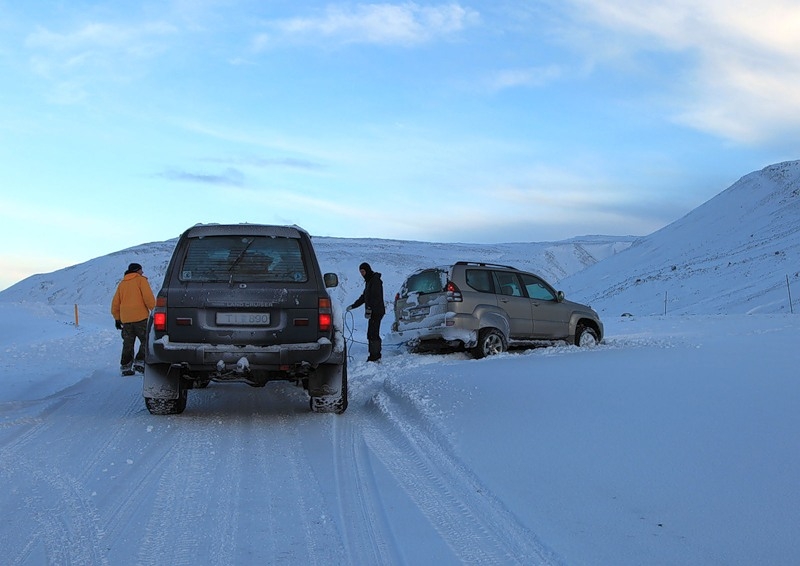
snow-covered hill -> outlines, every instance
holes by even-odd
[[[512,265],[541,274],[567,293],[568,297],[591,304],[603,315],[636,314],[676,314],[777,313],[790,311],[789,295],[794,290],[793,302],[800,298],[800,160],[772,165],[748,175],[684,217],[646,237],[591,236],[550,243],[453,244],[373,239],[313,238],[324,271],[336,271],[340,277],[339,298],[346,302],[359,293],[362,284],[356,267],[365,260],[382,273],[389,302],[407,274],[421,267],[445,264],[464,259]],[[153,287],[157,291],[176,239],[143,244],[58,271],[29,277],[0,293],[0,302],[41,302],[49,304],[106,305],[129,261],[142,263]]]
[[[790,312],[790,292],[795,311],[800,297],[800,160],[773,165],[747,175],[730,187],[679,220],[648,236],[638,240],[628,249],[567,278],[562,283],[570,292],[591,303],[602,314],[617,315],[627,312],[637,314],[695,314],[770,313]]]
[[[405,277],[418,268],[446,264],[461,260],[483,261],[510,265],[537,272],[554,282],[596,263],[630,246],[635,237],[588,236],[560,242],[544,243],[477,244],[449,244],[376,239],[312,238],[323,270],[339,273],[341,285],[336,291],[342,301],[351,300],[361,292],[363,283],[358,272],[358,265],[365,260],[383,274],[387,301],[391,300]],[[51,304],[108,305],[117,285],[130,261],[140,263],[155,292],[160,287],[167,264],[177,239],[143,244],[50,273],[31,276],[0,293],[0,302],[40,302]]]
[[[589,236],[560,242],[493,244],[451,244],[372,239],[313,238],[324,270],[338,272],[342,284],[337,292],[344,302],[359,292],[358,264],[365,260],[382,273],[389,301],[406,275],[422,266],[440,265],[460,260],[478,260],[511,265],[539,273],[564,290],[570,298],[590,303],[603,314],[713,314],[791,311],[789,296],[800,280],[800,160],[770,166],[750,174],[682,218],[648,236],[637,239],[633,237]],[[0,293],[0,302],[44,302],[50,304],[107,304],[128,262],[142,263],[155,291],[161,282],[175,239],[136,246],[51,273],[29,277]],[[800,287],[793,298],[800,299]]]

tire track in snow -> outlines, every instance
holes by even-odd
[[[188,566],[196,563],[198,550],[197,537],[203,532],[198,532],[197,527],[204,524],[203,517],[208,514],[209,499],[204,497],[203,490],[205,485],[214,481],[207,466],[209,449],[214,433],[213,426],[204,425],[191,418],[169,417],[171,425],[181,428],[174,438],[174,444],[165,462],[154,498],[154,505],[146,526],[138,557],[138,564],[153,565],[168,564],[176,566],[184,565]]]
[[[224,428],[223,437],[228,441],[229,431],[234,437],[231,452],[220,466],[220,474],[233,473],[237,478],[218,507],[226,507],[225,516],[216,525],[229,524],[227,539],[228,553],[221,554],[218,564],[244,563],[273,564],[326,564],[340,563],[343,552],[335,526],[330,519],[318,482],[306,452],[300,430],[301,417],[283,398],[273,402],[263,390],[251,394],[238,392],[242,396],[237,402],[226,398],[225,403],[238,403],[240,415],[232,421],[230,412],[220,413],[217,425]],[[303,408],[307,407],[307,401],[303,398]],[[264,412],[264,402],[270,405]],[[228,501],[234,501],[233,505],[224,505]]]
[[[52,396],[38,401],[19,404],[23,411],[44,403],[45,407],[36,415],[17,418],[13,421],[18,426],[29,426],[27,430],[6,441],[0,449],[0,474],[5,484],[14,486],[14,492],[8,495],[24,501],[24,506],[18,510],[30,516],[33,528],[12,531],[17,537],[24,532],[24,540],[5,541],[4,553],[10,560],[9,564],[23,564],[40,547],[48,564],[106,564],[105,558],[99,551],[103,534],[100,518],[81,481],[48,462],[36,461],[26,456],[27,453],[42,454],[35,446],[43,438],[50,438],[53,425],[59,421],[54,417],[61,408],[73,400],[74,394],[60,392]],[[59,506],[54,510],[48,501],[60,501]],[[45,447],[49,442],[40,442]],[[25,521],[21,516],[16,521]]]
[[[401,560],[379,497],[379,491],[374,479],[374,474],[369,459],[368,448],[363,436],[356,433],[356,420],[351,413],[347,418],[335,417],[333,427],[333,442],[337,496],[339,504],[339,523],[348,527],[343,532],[349,564],[399,564]]]
[[[34,528],[25,530],[30,533],[17,554],[5,543],[4,554],[11,559],[9,564],[24,564],[39,545],[43,546],[46,561],[50,564],[108,564],[101,553],[103,534],[99,515],[79,481],[53,467],[45,467],[19,454],[11,454],[5,449],[0,452],[0,462],[4,462],[2,469],[2,476],[6,484],[26,484],[26,493],[21,497],[25,504],[24,512],[33,519]],[[49,501],[60,501],[57,509],[52,508]],[[24,517],[16,517],[16,521],[23,521]],[[4,463],[13,461],[13,467]],[[18,482],[16,476],[25,478]]]
[[[224,443],[218,443],[215,452],[218,462],[225,462],[217,474],[222,481],[212,479],[214,487],[216,510],[211,528],[207,529],[211,548],[208,562],[209,566],[225,566],[239,562],[234,554],[239,540],[239,520],[242,498],[248,496],[242,493],[242,475],[240,471],[244,470],[243,463],[244,444],[243,443],[245,418],[236,417],[226,432],[234,431]],[[222,453],[223,445],[228,449]]]
[[[423,514],[461,562],[472,564],[560,564],[560,560],[537,539],[536,535],[518,521],[515,516],[480,483],[478,479],[440,444],[434,440],[414,422],[417,416],[412,416],[385,391],[374,394],[371,402],[377,410],[373,417],[364,420],[362,429],[364,440],[371,451],[382,463]]]
[[[273,406],[263,392],[228,391],[217,397],[210,391],[198,391],[191,401],[196,409],[198,400],[204,410],[201,415],[189,411],[180,416],[168,417],[170,432],[172,447],[167,447],[155,490],[155,504],[149,516],[140,547],[137,564],[194,564],[201,555],[205,564],[314,564],[323,565],[344,563],[342,544],[309,459],[299,427],[302,418],[282,400]],[[216,413],[214,406],[218,401],[224,408]],[[265,402],[270,404],[267,413],[262,412]]]
[[[118,448],[132,444],[125,438],[131,431],[127,421],[143,408],[141,397],[134,395],[120,395],[118,389],[99,391],[93,387],[87,390],[81,385],[88,380],[83,381],[57,394],[58,401],[48,406],[45,422],[58,422],[62,407],[79,412],[81,407],[103,407],[103,412],[94,416],[101,421],[92,420],[89,430],[78,424],[84,434],[77,436],[73,435],[68,428],[57,431],[56,436],[64,436],[68,444],[77,438],[79,443],[75,450],[68,449],[62,450],[69,455],[69,465],[79,464],[80,468],[70,475],[53,465],[43,477],[46,481],[60,490],[60,495],[54,499],[68,504],[58,506],[58,511],[73,509],[68,524],[73,539],[91,541],[97,557],[89,563],[96,564],[107,564],[107,557],[99,552],[114,541],[123,528],[122,519],[129,519],[129,510],[135,507],[144,491],[141,484],[123,492],[125,497],[122,503],[116,506],[102,506],[100,511],[95,504],[95,493],[87,486],[104,462],[113,461]],[[39,436],[45,439],[45,444],[52,433],[48,428],[37,427],[36,431],[29,431],[17,444],[17,449],[26,453],[36,453],[40,451],[28,447],[36,442]],[[71,546],[62,542],[57,552],[69,563],[74,559],[63,552]],[[95,372],[89,379],[98,378],[106,381],[111,375],[107,372]],[[44,533],[54,532],[50,519],[45,519]],[[78,556],[73,560],[77,563],[87,563],[83,557]],[[81,517],[93,517],[93,523],[88,523]],[[111,426],[105,426],[104,419],[111,418]],[[81,392],[64,394],[80,387]],[[42,473],[41,464],[36,464],[37,472]],[[78,449],[82,457],[75,458]]]
[[[290,520],[272,524],[278,529],[274,533],[284,536],[295,542],[296,549],[276,547],[278,561],[286,560],[290,563],[300,563],[324,566],[344,563],[345,551],[330,512],[326,506],[320,485],[306,454],[302,436],[299,429],[298,415],[293,413],[282,413],[268,431],[272,438],[281,440],[281,445],[276,447],[274,442],[259,453],[264,454],[273,454],[273,458],[267,458],[268,479],[272,473],[281,480],[279,489],[271,482],[272,492],[270,498],[273,509],[278,510],[281,515],[289,515]],[[302,541],[294,538],[296,534],[288,531],[283,525],[303,525]],[[303,552],[304,556],[295,556],[295,552]],[[277,448],[278,457],[274,457]]]

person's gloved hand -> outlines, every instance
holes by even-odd
[[[117,330],[121,330],[123,329],[123,325],[121,321],[119,320],[115,320],[115,326]]]
[[[354,306],[350,305],[348,307],[347,305],[346,311],[348,311],[348,312],[352,310]]]

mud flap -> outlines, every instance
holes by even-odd
[[[308,392],[313,397],[333,395],[338,395],[342,389],[343,377],[346,371],[346,365],[326,364],[321,364],[314,372],[309,375],[308,382]]]
[[[181,394],[181,372],[179,367],[173,367],[169,364],[147,364],[146,362],[143,377],[143,395],[145,398],[162,399],[178,399]]]
[[[310,396],[310,407],[313,412],[322,413],[332,413],[341,414],[346,410],[348,402],[347,385],[347,362],[346,351],[342,351],[338,356],[332,356],[331,362],[336,361],[341,363],[328,363],[320,365],[316,370],[309,375],[308,382],[308,392]]]

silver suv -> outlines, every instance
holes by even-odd
[[[341,413],[347,408],[347,358],[343,336],[333,317],[331,298],[326,288],[338,286],[338,277],[333,273],[322,274],[308,233],[296,226],[272,226],[252,224],[217,225],[209,224],[191,227],[179,237],[156,299],[156,307],[149,319],[143,390],[145,404],[152,414],[182,414],[187,404],[187,389],[207,387],[210,382],[238,382],[260,387],[273,380],[289,380],[309,391],[311,411]]]
[[[476,359],[506,351],[510,344],[537,341],[562,341],[581,346],[597,345],[603,338],[603,325],[597,313],[589,306],[565,300],[563,292],[557,291],[539,276],[507,266],[472,262],[459,262],[451,266],[421,269],[405,280],[394,302],[395,321],[392,326],[391,340],[405,344],[414,351],[440,349],[468,349]]]

